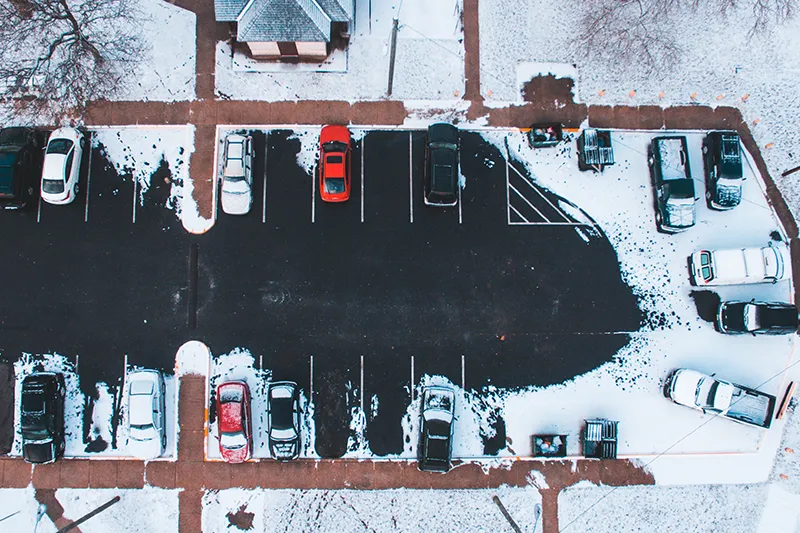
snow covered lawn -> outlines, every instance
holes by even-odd
[[[535,487],[516,488],[502,487],[495,490],[416,490],[410,489],[363,491],[339,490],[253,490],[233,489],[206,492],[203,502],[203,533],[221,533],[248,530],[266,533],[282,531],[309,531],[338,533],[345,531],[404,532],[433,531],[488,532],[497,533],[514,531],[493,500],[493,496],[497,496],[521,531],[532,532],[537,527],[541,531],[541,517],[534,525],[535,509],[542,499]]]
[[[462,0],[431,2],[424,0],[405,0],[401,2],[377,2],[369,0],[357,0],[355,24],[347,51],[347,72],[309,72],[307,65],[287,66],[274,73],[242,70],[248,66],[232,62],[230,44],[218,41],[216,51],[216,91],[219,97],[237,100],[282,101],[305,100],[377,100],[385,98],[387,93],[392,18],[398,16],[399,26],[392,98],[407,100],[449,100],[462,97],[464,90],[464,63],[463,30],[461,20]],[[328,70],[331,66],[325,65],[319,70]]]
[[[143,63],[136,68],[125,81],[124,90],[114,99],[120,101],[186,101],[195,99],[196,42],[196,16],[193,12],[183,9],[164,0],[135,0],[143,14],[142,33],[150,49]]]

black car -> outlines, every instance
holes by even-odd
[[[754,335],[759,334],[791,334],[796,333],[799,325],[797,308],[792,304],[749,301],[751,302],[732,301],[719,303],[716,326],[719,331],[723,333],[733,334],[750,333]]]
[[[670,136],[652,138],[651,153],[649,159],[655,190],[656,223],[659,231],[673,233],[684,231],[695,225],[695,189],[691,174],[689,162],[686,137],[682,136]]]
[[[423,391],[422,398],[420,442],[418,448],[418,468],[423,471],[446,472],[451,468],[451,459],[455,397],[451,388],[437,386],[428,386]]]
[[[20,127],[13,127],[0,130],[0,209],[21,209],[36,199],[39,188],[38,182],[40,175],[43,156],[41,150],[44,144],[44,134],[33,129]]]
[[[300,409],[298,388],[296,383],[285,381],[271,382],[268,388],[267,408],[268,412],[268,444],[271,456],[279,460],[289,460],[296,459],[300,452]]]
[[[458,131],[456,127],[447,123],[439,123],[429,126],[427,134],[425,168],[424,201],[426,205],[437,206],[453,206],[457,204],[458,170]]]
[[[66,387],[62,373],[38,372],[24,378],[22,386],[21,411],[21,425],[23,456],[26,462],[40,464],[53,462],[63,454],[65,446],[64,433],[64,404]]]
[[[703,150],[705,161],[706,191],[706,200],[709,207],[718,210],[727,210],[732,209],[740,204],[742,196],[742,188],[744,179],[739,135],[734,132],[724,132],[716,131],[708,134],[703,144]]]

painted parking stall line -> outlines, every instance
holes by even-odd
[[[360,161],[361,165],[360,174],[360,182],[361,186],[360,197],[361,222],[363,223],[365,219],[365,215],[364,202],[365,194],[364,190],[365,186],[364,155],[365,149],[365,145],[366,135],[361,140],[361,146]]]
[[[133,186],[133,190],[132,213],[132,221],[135,225],[136,221],[137,208],[138,192],[138,181],[134,175],[132,180]]]
[[[508,218],[508,225],[540,225],[563,226],[583,226],[587,223],[573,220],[554,204],[530,178],[517,168],[513,161],[507,159],[506,164],[507,184]]]
[[[317,173],[316,167],[313,171],[312,169],[313,174],[311,178],[312,185],[311,192],[311,223],[315,223],[316,189],[316,182],[315,177]]]
[[[409,201],[410,219],[410,223],[414,223],[413,202],[413,154],[412,133],[410,130],[408,133],[409,157]]]
[[[264,156],[264,160],[263,164],[264,168],[263,177],[262,204],[262,224],[266,223],[267,194],[267,174],[268,140],[268,131],[265,137]]]
[[[87,179],[87,183],[85,195],[85,205],[84,222],[88,223],[89,211],[89,206],[91,190],[92,153],[93,141],[93,133],[89,131],[88,135],[89,139],[87,144],[89,153],[88,160]]]

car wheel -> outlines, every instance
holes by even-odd
[[[710,202],[711,198],[711,192],[706,190],[705,195],[706,200]]]
[[[662,217],[659,211],[656,211],[655,217],[656,225],[660,228],[662,224]]]
[[[73,194],[76,198],[79,193],[80,188],[79,187],[79,183],[75,183],[74,187],[73,188]]]
[[[704,144],[702,147],[702,153],[705,154],[703,155],[708,154],[708,147]]]
[[[81,149],[85,148],[86,142],[85,137],[81,136],[80,139],[79,144],[81,148]]]

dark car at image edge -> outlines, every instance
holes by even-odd
[[[28,463],[43,464],[54,462],[65,450],[64,430],[64,404],[66,387],[62,373],[38,372],[25,377],[22,384],[20,418],[23,457]]]
[[[41,149],[44,144],[45,134],[29,128],[17,127],[0,129],[0,209],[20,209],[35,200],[39,188],[38,181],[41,169],[42,156]]]
[[[760,302],[753,300],[748,302],[742,301],[732,301],[720,303],[717,314],[716,327],[719,332],[731,334],[759,334],[776,335],[796,333],[800,323],[797,310],[795,305],[786,303]]]

